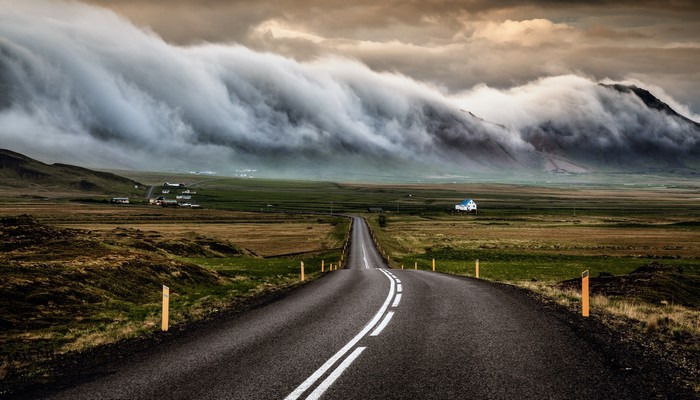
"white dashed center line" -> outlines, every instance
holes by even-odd
[[[392,308],[398,307],[402,296],[402,282],[391,272],[379,267],[379,270],[390,280],[390,290],[384,302],[378,311],[360,332],[312,374],[284,399],[287,400],[295,400],[299,398],[314,385],[320,379],[328,373],[326,377],[306,398],[315,400],[320,398],[325,392],[358,357],[365,351],[367,347],[355,347],[360,340],[367,336],[370,331],[373,331],[369,336],[378,336],[387,326],[396,312],[388,311],[390,303]],[[365,243],[361,243],[363,264],[365,269],[370,269]],[[328,372],[342,357],[345,357],[343,361],[329,373]],[[354,348],[354,350],[346,357],[347,353]]]
[[[387,313],[381,324],[372,332],[370,336],[378,336],[387,325],[393,317],[394,313],[393,311]]]
[[[378,311],[369,323],[352,339],[303,382],[291,393],[284,400],[293,400],[297,399],[312,386],[340,359],[349,351],[364,337],[373,329],[384,315],[390,304],[394,296],[396,287],[395,281],[382,269],[379,270],[385,274],[390,281],[390,291],[385,301]],[[362,352],[360,350],[351,360],[349,356],[333,373],[339,370],[346,361],[347,363],[343,370]],[[316,394],[320,397],[324,390]],[[315,394],[321,386],[314,391]],[[341,370],[338,375],[343,372]],[[351,354],[355,354],[356,351]]]
[[[369,267],[366,250],[364,243],[362,243],[363,258],[364,266],[365,264],[365,269],[369,269]]]
[[[401,299],[402,293],[397,293],[394,299],[394,301],[392,305],[392,307],[397,307],[399,304]]]

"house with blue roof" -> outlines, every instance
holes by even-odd
[[[467,211],[469,212],[478,210],[477,209],[477,204],[471,199],[465,199],[465,200],[455,206],[456,211]]]

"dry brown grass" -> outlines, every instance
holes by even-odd
[[[41,221],[53,224],[57,226],[95,231],[108,231],[118,227],[138,229],[143,231],[156,232],[170,239],[189,238],[200,235],[229,241],[250,250],[260,256],[267,257],[321,251],[338,246],[332,234],[333,226],[326,224],[317,224],[314,217],[213,210],[191,210],[169,209],[151,206],[114,207],[102,205],[24,203],[0,205],[0,216],[14,216],[22,214],[29,214]]]
[[[672,333],[679,333],[684,332],[700,338],[700,311],[674,304],[663,304],[655,305],[634,300],[616,299],[601,295],[595,295],[590,298],[591,313],[602,313],[625,318],[642,323],[650,334],[662,328]],[[574,290],[563,290],[551,284],[540,282],[514,282],[518,286],[526,288],[547,297],[568,308],[580,310],[581,292]]]
[[[260,256],[267,257],[318,251],[329,249],[338,245],[332,238],[333,226],[326,224],[287,222],[243,223],[234,223],[211,224],[186,221],[176,224],[148,223],[131,223],[128,227],[150,232],[156,232],[169,239],[188,238],[199,235],[230,241],[247,249]],[[97,231],[108,231],[124,225],[120,224],[73,224],[68,227]]]
[[[620,229],[609,226],[615,223],[606,218],[587,218],[581,222],[574,223],[550,216],[534,216],[528,219],[520,219],[513,221],[504,220],[501,224],[491,224],[470,218],[466,219],[448,216],[439,218],[406,217],[399,221],[390,221],[382,234],[392,242],[397,253],[411,254],[422,253],[426,247],[439,246],[449,246],[462,249],[485,249],[525,251],[544,253],[580,255],[631,256],[643,256],[649,254],[660,256],[700,256],[700,236],[697,231],[673,229],[651,226],[640,229]]]

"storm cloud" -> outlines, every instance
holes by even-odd
[[[226,172],[239,167],[254,165],[276,170],[293,169],[384,171],[391,168],[406,173],[405,165],[428,166],[433,169],[492,170],[507,168],[544,168],[554,158],[585,164],[593,153],[596,163],[607,164],[610,156],[625,150],[630,159],[657,154],[664,160],[696,154],[699,146],[697,126],[671,114],[648,108],[638,96],[599,85],[597,79],[569,74],[539,79],[506,89],[481,84],[459,92],[434,83],[426,83],[397,72],[376,72],[361,62],[331,54],[300,61],[293,57],[254,50],[239,44],[200,44],[177,45],[105,8],[73,2],[39,1],[19,5],[4,1],[0,10],[0,135],[2,146],[51,161],[76,162],[98,167],[146,169],[190,168]],[[695,118],[690,108],[678,103],[661,90],[657,95],[688,117]]]
[[[659,85],[695,112],[700,114],[700,69],[700,9],[696,1],[573,0],[569,1],[532,0],[462,0],[458,1],[432,0],[413,2],[388,0],[384,1],[288,1],[168,0],[91,0],[125,15],[138,25],[155,31],[170,43],[189,45],[203,42],[236,43],[255,50],[274,52],[303,62],[331,54],[356,59],[376,71],[398,72],[417,80],[443,86],[452,91],[465,90],[482,83],[501,89],[521,85],[544,76],[568,74],[581,74],[600,80],[608,78],[616,80],[637,79]]]

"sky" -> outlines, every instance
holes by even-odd
[[[688,120],[700,121],[699,14],[690,2],[600,1],[465,1],[365,2],[259,1],[97,0],[0,0],[0,146],[49,162],[65,162],[96,168],[155,170],[204,170],[225,173],[250,167],[268,171],[271,176],[303,176],[392,173],[405,175],[526,171],[669,170],[696,170],[700,152],[700,124]],[[642,87],[678,113],[649,106],[627,86],[610,86],[619,83]]]
[[[433,84],[453,93],[471,89],[477,85],[508,89],[544,77],[571,74],[588,77],[593,80],[638,81],[659,87],[695,114],[700,114],[700,7],[696,0],[650,1],[640,0],[573,0],[559,1],[481,0],[363,1],[329,0],[228,1],[218,0],[90,0],[95,4],[111,8],[142,28],[150,29],[169,43],[180,45],[198,45],[204,42],[242,45],[251,49],[290,57],[303,62],[329,55],[336,55],[360,61],[375,71],[402,74],[419,81]]]

